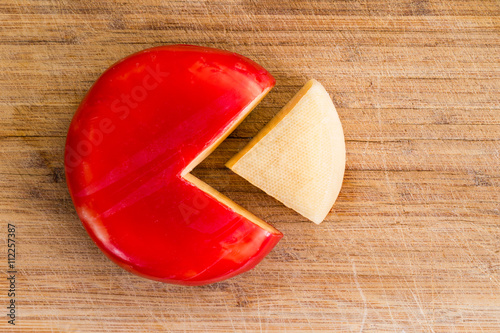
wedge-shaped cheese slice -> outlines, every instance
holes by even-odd
[[[345,143],[341,123],[332,101],[324,87],[315,80],[310,80],[274,118],[270,121],[246,147],[226,163],[227,167],[281,202],[317,224],[322,222],[332,207],[340,191],[345,168]]]

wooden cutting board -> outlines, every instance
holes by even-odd
[[[37,332],[131,332],[190,331],[213,332],[243,331],[442,332],[500,332],[500,2],[496,0],[375,0],[331,1],[227,0],[219,1],[87,0],[1,0],[0,5],[0,192],[1,250],[0,331]],[[221,283],[203,287],[184,287],[153,282],[131,275],[110,262],[94,245],[79,222],[65,184],[63,154],[66,130],[81,98],[103,70],[122,57],[145,48],[172,43],[186,43],[216,47],[240,53],[265,66],[277,80],[277,86],[230,137],[193,173],[283,232],[285,237],[265,260],[252,271]],[[347,150],[347,169],[341,195],[325,222],[317,227],[223,167],[225,162],[252,138],[310,77],[322,82],[331,95],[344,125]],[[8,325],[7,227],[9,223],[16,227],[16,326]]]

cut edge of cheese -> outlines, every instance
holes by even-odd
[[[187,165],[181,173],[181,178],[198,188],[238,214],[242,216],[261,228],[274,234],[282,234],[278,230],[242,207],[206,183],[190,173],[195,167],[199,164],[215,150],[245,118],[262,100],[272,88],[272,86],[267,88],[259,95],[227,126],[213,142],[209,145],[194,159]]]
[[[210,144],[195,158],[187,165],[181,173],[182,178],[189,173],[199,164],[215,150],[241,123],[246,117],[262,100],[268,93],[272,88],[272,86],[267,88],[251,102],[244,109],[226,128],[222,130],[220,135]]]
[[[307,82],[285,106],[281,109],[265,127],[261,129],[255,137],[239,152],[230,159],[225,165],[230,169],[245,155],[247,154],[250,149],[251,149],[279,123],[296,105],[305,94],[306,94],[316,81],[313,79]]]
[[[337,198],[341,188],[345,169],[345,142],[341,123],[329,94],[317,80],[310,80],[300,90],[283,108],[245,147],[226,163],[227,167],[284,204],[317,224],[321,223],[328,214]]]
[[[186,181],[197,187],[197,188],[206,193],[218,201],[238,214],[242,216],[250,221],[254,224],[271,233],[276,234],[280,234],[280,232],[276,229],[267,223],[239,205],[226,196],[219,192],[209,185],[203,181],[193,175],[189,173],[182,178]]]

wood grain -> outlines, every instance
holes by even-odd
[[[2,275],[0,306],[6,306],[6,225],[13,222],[18,228],[18,317],[15,329],[1,319],[0,331],[37,332],[225,332],[229,331],[432,332],[500,332],[500,3],[496,0],[362,0],[315,1],[241,0],[206,1],[100,0],[3,0],[0,4],[0,204]],[[265,66],[277,79],[277,86],[230,137],[193,173],[286,234],[272,253],[254,270],[228,281],[204,287],[179,287],[145,280],[125,272],[106,259],[87,236],[76,215],[64,181],[63,160],[65,134],[78,103],[101,72],[123,56],[148,47],[174,43],[188,43],[222,48],[244,54]],[[347,169],[343,188],[336,204],[324,223],[316,227],[225,168],[224,163],[250,140],[310,77],[324,83],[339,111],[347,142]]]

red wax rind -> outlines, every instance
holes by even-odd
[[[88,233],[103,252],[116,263],[129,271],[147,278],[178,284],[199,285],[221,281],[251,269],[264,258],[282,237],[281,233],[264,228],[252,222],[184,179],[181,173],[191,161],[225,132],[252,101],[274,86],[275,80],[263,67],[240,55],[216,49],[185,45],[174,45],[149,49],[129,56],[110,67],[91,88],[80,105],[70,125],[66,143],[65,161],[67,182],[77,212]]]

